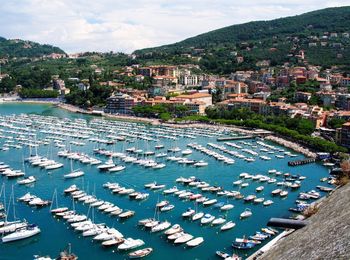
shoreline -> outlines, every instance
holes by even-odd
[[[237,132],[245,134],[252,134],[252,131],[235,126],[227,125],[216,125],[204,123],[194,123],[180,124],[164,123],[157,119],[153,119],[138,117],[108,114],[104,114],[101,116],[113,119],[130,121],[144,123],[149,123],[153,125],[158,125],[176,128],[209,128],[213,130],[220,130]],[[271,134],[265,137],[266,140],[271,141],[294,151],[302,154],[307,157],[313,158],[317,157],[316,153],[312,152],[309,148],[301,146],[293,142],[287,140],[283,138],[275,136],[275,133],[261,129],[256,129],[253,133],[254,134],[265,132],[270,132]],[[76,107],[72,105],[60,103],[58,107],[65,109],[71,112],[87,114],[94,115],[93,113]]]
[[[180,124],[166,123],[162,122],[158,119],[154,119],[122,115],[104,114],[99,115],[92,112],[93,111],[88,111],[69,104],[46,100],[13,100],[9,101],[5,101],[2,103],[11,103],[46,104],[54,105],[57,107],[68,111],[74,113],[89,115],[94,116],[101,116],[110,119],[120,120],[141,123],[171,127],[176,128],[207,128],[215,130],[228,131],[237,132],[245,134],[252,134],[252,130],[250,130],[230,125],[223,125],[203,123],[192,123]],[[316,153],[312,152],[309,148],[299,145],[296,143],[287,140],[287,139],[275,136],[275,133],[271,132],[270,131],[270,135],[266,136],[265,139],[273,142],[283,146],[294,151],[302,154],[308,157],[316,158]],[[264,132],[269,132],[262,129],[256,129],[253,133],[258,134]]]
[[[59,101],[49,100],[43,100],[27,99],[9,99],[9,100],[5,98],[0,98],[0,103],[4,104],[9,103],[14,103],[21,104],[19,103],[34,104],[50,104],[52,105],[59,104]]]

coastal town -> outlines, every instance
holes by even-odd
[[[291,6],[289,2],[278,5],[262,3],[220,3],[220,7],[207,2],[200,5],[190,0],[182,7],[178,3],[154,5],[148,3],[140,9],[125,2],[115,10],[104,0],[94,3],[86,0],[86,7],[64,0],[57,3],[36,2],[35,9],[18,2],[20,13],[12,5],[4,4],[5,16],[10,18],[15,14],[23,15],[30,25],[28,32],[13,35],[27,26],[11,20],[17,27],[0,28],[0,259],[62,260],[91,259],[223,259],[227,260],[298,259],[347,259],[350,253],[349,234],[350,154],[350,6],[330,7],[321,0],[313,8],[328,8],[312,11],[303,3]],[[243,14],[243,10],[262,14],[265,20],[255,13],[256,19],[227,26],[227,22]],[[204,27],[204,33],[185,32],[192,27],[199,27],[198,20]],[[225,15],[228,20],[221,24],[217,20]],[[34,29],[39,23],[41,27],[36,37]],[[209,27],[203,20],[209,20],[215,27]],[[31,9],[41,10],[33,17]],[[134,16],[125,19],[130,9]],[[183,38],[172,38],[176,32]]]
[[[136,64],[113,71],[111,80],[102,82],[99,78],[105,68],[93,66],[93,72],[97,79],[95,83],[112,90],[110,96],[104,100],[106,105],[102,107],[98,106],[80,106],[96,114],[108,114],[124,116],[145,116],[145,114],[137,113],[137,107],[152,107],[156,105],[163,105],[167,107],[168,111],[172,111],[172,116],[179,117],[193,115],[206,115],[206,109],[214,106],[226,110],[239,109],[243,108],[263,116],[272,115],[308,119],[315,127],[314,135],[321,137],[346,147],[350,147],[350,92],[350,75],[336,68],[323,70],[318,66],[307,65],[303,66],[293,66],[287,65],[271,67],[268,60],[259,62],[262,67],[255,71],[234,71],[227,77],[203,73],[199,74],[192,71],[200,71],[199,66],[194,64],[174,65],[155,65],[143,67]],[[85,93],[90,87],[89,79],[69,78],[65,81],[61,79],[59,75],[52,75],[51,85],[48,89],[57,91],[60,97],[59,102],[65,102],[65,96],[70,94],[70,87],[77,88]],[[141,84],[146,80],[150,82],[149,89],[135,89],[127,83],[131,81]],[[160,118],[160,113],[147,113],[146,117]],[[305,60],[306,53],[301,51],[299,57],[301,61]],[[73,59],[79,58],[85,54],[78,54],[69,56]],[[10,76],[7,74],[2,74],[0,79]],[[13,100],[13,97],[9,98],[4,97],[3,100]],[[55,59],[64,57],[52,55]]]

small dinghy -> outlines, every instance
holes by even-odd
[[[129,253],[129,255],[128,255],[130,259],[141,258],[145,257],[152,253],[153,251],[153,249],[151,248],[145,248],[143,249],[137,250],[133,252]]]

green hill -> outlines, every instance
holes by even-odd
[[[312,64],[328,66],[335,65],[350,65],[350,43],[346,33],[350,33],[350,7],[339,7],[337,8],[329,8],[311,12],[300,15],[267,21],[256,21],[227,27],[202,34],[177,43],[163,46],[135,51],[139,59],[166,61],[176,60],[175,56],[186,58],[193,61],[197,60],[204,69],[214,72],[227,73],[233,69],[246,68],[254,68],[257,61],[268,60],[273,64],[281,64],[285,62],[299,63],[296,56],[301,49],[305,50],[307,61]],[[236,55],[244,57],[244,62],[237,63]]]
[[[39,57],[53,53],[65,54],[65,52],[60,48],[45,44],[43,45],[35,42],[16,39],[6,39],[0,36],[0,58],[28,58]]]

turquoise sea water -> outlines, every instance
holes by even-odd
[[[14,184],[15,197],[19,197],[30,191],[41,198],[51,200],[55,188],[58,192],[58,199],[60,206],[72,206],[71,198],[62,194],[64,189],[74,184],[96,195],[100,199],[107,200],[123,208],[137,211],[134,217],[122,222],[115,218],[95,210],[95,223],[104,223],[119,230],[126,237],[139,238],[145,241],[145,247],[151,247],[155,250],[147,259],[216,259],[215,251],[220,250],[241,255],[243,257],[248,256],[260,247],[247,251],[232,250],[231,242],[237,237],[252,235],[261,228],[265,226],[270,217],[287,217],[291,214],[287,208],[294,207],[294,203],[300,191],[308,191],[320,184],[320,178],[328,176],[328,170],[320,164],[311,164],[299,167],[291,167],[287,165],[288,160],[301,159],[302,155],[293,158],[277,159],[271,154],[272,160],[266,161],[257,158],[255,162],[248,163],[241,159],[235,158],[236,163],[232,165],[226,165],[193,149],[193,154],[188,157],[197,160],[203,159],[209,163],[209,167],[199,168],[180,165],[175,162],[166,161],[167,166],[159,170],[146,169],[138,165],[122,163],[128,168],[120,173],[101,173],[93,166],[74,162],[74,168],[81,168],[85,173],[85,177],[68,180],[63,180],[63,174],[70,172],[70,160],[56,156],[59,148],[52,146],[52,153],[54,159],[65,164],[64,168],[53,170],[49,175],[47,170],[25,165],[26,175],[35,175],[38,181],[33,185],[28,187],[16,185],[16,181],[0,177],[6,186],[6,193],[8,198],[11,191],[11,185]],[[254,194],[257,186],[264,185],[266,189],[257,196],[272,199],[275,203],[268,207],[257,204],[246,203],[242,200],[229,199],[209,193],[202,192],[205,196],[233,204],[235,208],[226,213],[228,220],[232,220],[237,224],[234,228],[226,232],[220,232],[220,227],[201,226],[199,222],[186,221],[180,216],[189,207],[194,207],[193,202],[181,200],[173,195],[164,196],[161,191],[149,191],[150,197],[146,200],[141,202],[130,200],[128,196],[114,195],[101,186],[106,182],[118,182],[124,186],[131,187],[138,191],[144,191],[144,184],[156,181],[162,184],[166,184],[168,189],[176,184],[179,189],[190,189],[190,187],[175,183],[175,179],[181,176],[186,177],[194,176],[213,185],[223,186],[227,190],[238,190],[231,183],[239,179],[238,175],[243,172],[268,175],[268,169],[273,169],[294,174],[300,174],[308,178],[302,182],[302,187],[296,191],[289,190],[288,198],[271,197],[271,191],[277,188],[276,184],[269,184],[248,180],[249,186],[240,190],[243,195]],[[105,249],[98,243],[92,242],[91,238],[84,238],[68,226],[65,221],[55,219],[50,213],[48,208],[35,209],[17,201],[16,206],[16,215],[20,218],[26,218],[29,222],[38,224],[42,231],[40,235],[25,240],[7,244],[0,244],[0,259],[31,259],[35,254],[56,256],[68,243],[72,244],[73,252],[77,254],[80,259],[127,259],[127,253],[120,253],[115,248]],[[175,209],[166,213],[160,213],[160,220],[167,220],[174,224],[178,223],[189,233],[195,237],[204,236],[205,242],[197,248],[187,249],[185,245],[175,246],[167,241],[165,236],[161,233],[151,233],[137,226],[137,220],[154,216],[154,208],[157,201],[165,199],[175,205]],[[84,118],[88,120],[93,118],[72,113],[46,105],[18,104],[0,104],[0,115],[5,115],[25,113],[34,113],[47,116],[55,116],[63,118]],[[0,160],[16,169],[22,169],[22,158],[29,155],[28,148],[18,149],[11,149],[0,153]],[[185,149],[188,143],[193,142],[206,146],[208,142],[217,143],[216,138],[198,137],[196,139],[180,138],[176,143],[181,149]],[[148,144],[144,141],[139,140],[129,145],[121,141],[106,149],[117,151],[133,146],[153,148],[155,143]],[[81,147],[74,147],[74,151],[84,152],[93,155],[92,151],[96,145],[86,140],[86,145]],[[222,212],[215,208],[198,206],[200,210],[218,217]],[[240,220],[239,215],[246,208],[251,208],[253,216],[245,220]],[[87,214],[89,207],[78,202],[75,209],[80,213]],[[39,154],[48,155],[48,146],[40,146]],[[173,146],[174,141],[163,139],[165,149]],[[104,161],[106,157],[94,155]],[[195,188],[191,188],[195,193],[200,192]],[[4,139],[0,139],[0,145],[4,144]],[[231,151],[235,149],[228,147]]]

